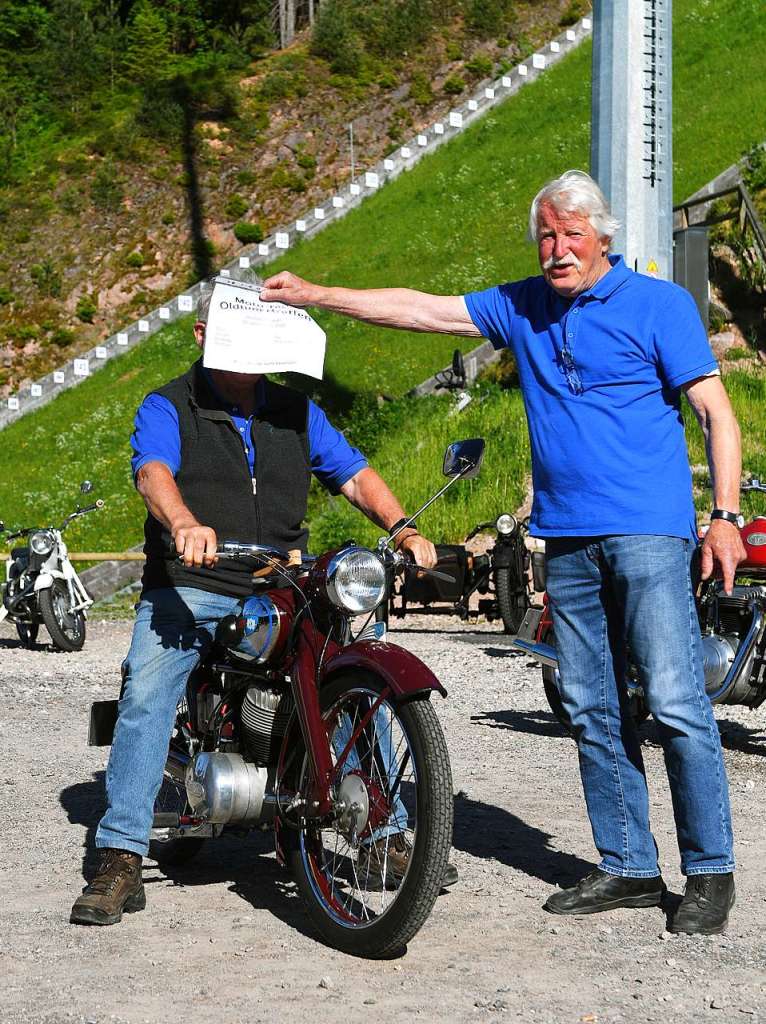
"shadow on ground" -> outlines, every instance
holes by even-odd
[[[165,865],[161,868],[149,859],[144,862],[143,875],[147,887],[169,880],[175,885],[187,888],[225,883],[231,893],[250,904],[256,910],[265,910],[292,928],[316,940],[318,935],[311,928],[294,884],[287,871],[280,867],[273,856],[274,842],[272,833],[252,832],[243,837],[226,836],[203,843],[198,855],[184,865]],[[95,834],[98,823],[106,808],[106,800],[103,771],[98,771],[91,781],[74,784],[61,791],[60,801],[71,823],[84,827],[82,874],[86,882],[94,875],[98,861],[98,852],[95,847]]]
[[[558,884],[564,887],[573,884],[593,869],[594,865],[574,855],[555,849],[551,844],[556,837],[530,825],[515,815],[501,808],[458,794],[455,801],[454,847],[478,858],[494,860],[550,884]]]
[[[501,729],[507,729],[517,732],[560,739],[568,738],[567,733],[552,713],[540,710],[526,711],[504,710],[497,710],[471,716],[471,722],[492,728]]]

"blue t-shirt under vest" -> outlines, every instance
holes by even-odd
[[[498,348],[509,346],[515,355],[530,433],[534,495],[530,532],[539,537],[640,534],[697,537],[690,472],[680,407],[681,385],[716,371],[717,365],[691,295],[677,285],[629,271],[621,257],[610,256],[611,268],[595,285],[572,300],[561,297],[539,276],[465,295],[468,312],[477,328]]]

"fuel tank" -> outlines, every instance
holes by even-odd
[[[766,575],[766,517],[760,515],[745,525],[740,532],[747,555],[746,561],[740,564],[737,570],[738,574]]]

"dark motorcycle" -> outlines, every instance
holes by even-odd
[[[287,551],[231,541],[221,544],[220,555],[253,560],[255,593],[242,601],[239,612],[220,620],[212,649],[189,679],[172,734],[162,786],[155,805],[151,851],[160,863],[190,859],[209,838],[267,828],[275,829],[278,859],[293,872],[313,923],[325,941],[346,952],[367,957],[387,957],[400,952],[428,918],[444,877],[452,837],[453,797],[448,751],[430,696],[447,693],[432,672],[411,653],[385,641],[385,626],[370,620],[383,595],[388,572],[422,571],[390,548],[396,529],[372,551],[353,544],[292,565]],[[478,472],[485,442],[474,439],[449,446],[444,460],[447,487]],[[117,701],[106,701],[92,707],[90,743],[111,743]],[[405,855],[405,870],[394,878],[387,862],[394,851]],[[352,618],[367,614],[366,624],[354,636]]]
[[[438,560],[436,568],[449,576],[449,580],[425,576],[421,577],[410,575],[392,581],[387,601],[378,614],[380,621],[416,614],[456,615],[464,621],[474,614],[483,614],[489,622],[501,619],[506,633],[516,633],[530,605],[532,588],[529,576],[530,554],[525,545],[527,524],[504,512],[493,522],[479,523],[460,545],[436,545]],[[484,554],[473,554],[466,545],[478,534],[493,529],[496,533],[494,545]],[[473,594],[481,595],[476,610],[469,605]]]
[[[766,699],[766,517],[760,515],[742,527],[740,533],[748,557],[737,569],[732,593],[727,596],[719,579],[700,581],[698,569],[695,589],[697,610],[702,640],[705,686],[708,697],[713,704],[739,705],[757,709]],[[571,733],[571,725],[560,695],[558,665],[552,621],[545,594],[543,607],[529,608],[514,645],[541,663],[543,686],[551,710],[567,731]],[[628,650],[627,691],[634,720],[637,724],[646,719],[649,714],[638,671],[631,662]],[[752,478],[742,485],[742,492],[766,492],[766,487],[758,478]]]
[[[85,640],[87,608],[93,603],[70,560],[63,533],[72,521],[104,506],[101,499],[85,507],[78,507],[57,527],[26,527],[7,532],[6,540],[25,538],[25,543],[12,549],[6,565],[6,580],[2,589],[2,604],[0,608],[0,621],[7,618],[15,623],[18,635],[25,646],[32,646],[37,638],[40,624],[44,623],[54,645],[59,651],[72,652],[82,649]],[[81,493],[90,493],[93,484],[85,480],[80,487]],[[5,530],[4,524],[0,522],[0,532]]]

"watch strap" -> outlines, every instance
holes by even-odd
[[[711,513],[710,520],[721,519],[727,521],[741,528],[744,523],[744,519],[741,513],[736,513],[723,509],[715,508]]]

